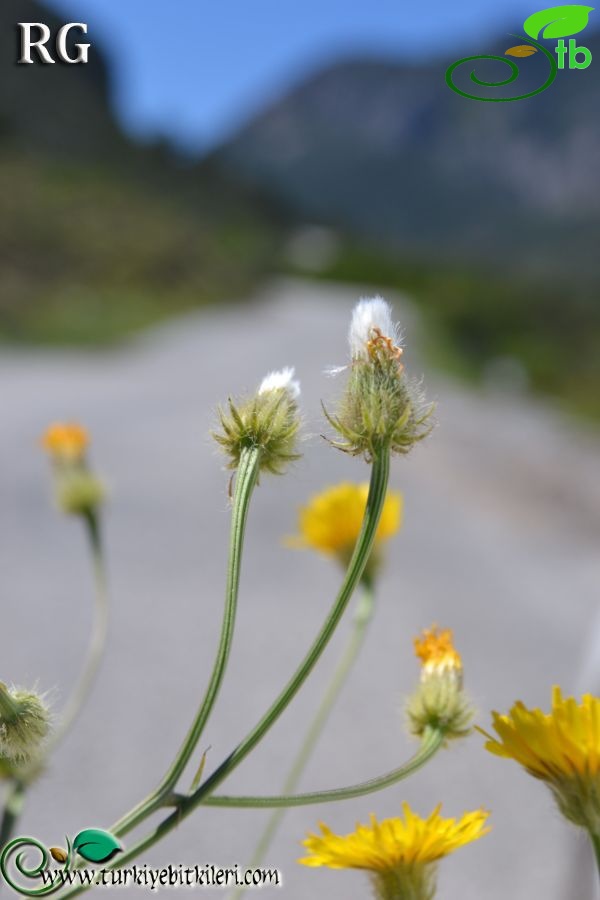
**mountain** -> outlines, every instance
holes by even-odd
[[[38,0],[1,0],[0,23],[0,339],[97,343],[122,337],[171,314],[203,304],[248,297],[258,281],[279,268],[294,268],[289,226],[318,222],[335,227],[338,237],[323,256],[322,232],[317,237],[320,276],[409,291],[420,303],[428,335],[439,336],[438,360],[475,376],[487,370],[504,371],[516,360],[535,386],[577,410],[600,419],[600,305],[598,301],[600,216],[600,123],[597,118],[599,38],[585,38],[596,59],[588,70],[560,72],[554,84],[542,94],[516,103],[479,103],[457,96],[444,84],[444,71],[455,58],[418,66],[364,59],[344,61],[314,74],[252,121],[209,157],[195,162],[180,158],[165,144],[139,145],[123,134],[113,115],[111,72],[98,41],[93,41],[88,65],[17,66],[17,21],[42,21],[54,28],[61,23]],[[546,76],[543,54],[519,61],[524,92],[540,85]],[[480,78],[507,77],[498,62],[493,72]]]
[[[172,313],[207,303],[245,295],[273,266],[284,230],[276,208],[230,174],[225,176],[213,163],[181,160],[166,144],[141,145],[130,140],[117,125],[112,108],[110,71],[99,43],[93,40],[87,65],[17,65],[18,47],[17,22],[45,22],[54,32],[63,22],[36,0],[3,0],[0,9],[0,193],[3,214],[0,218],[0,337],[22,340],[96,342],[120,337]]]
[[[600,121],[596,113],[600,96],[600,61],[583,71],[559,71],[556,80],[544,93],[515,103],[475,103],[448,90],[444,76],[447,68],[461,53],[452,58],[415,66],[369,59],[349,59],[317,72],[257,116],[215,152],[226,169],[282,198],[300,217],[338,226],[358,236],[370,238],[410,258],[420,257],[431,263],[461,262],[549,277],[598,277],[600,262],[596,250],[600,233]],[[540,52],[533,58],[517,60],[521,70],[516,93],[542,85],[549,71],[547,60]],[[478,77],[493,80],[508,76],[500,62],[477,63]],[[600,35],[577,37],[600,60]],[[509,36],[503,44],[479,52],[502,54],[516,39]],[[461,87],[470,84],[463,71]]]
[[[410,66],[394,61],[349,58],[316,72],[245,125],[213,154],[221,167],[284,202],[298,219],[333,227],[341,237],[337,257],[321,269],[320,276],[406,290],[418,301],[439,361],[475,378],[488,371],[520,370],[532,386],[563,402],[570,409],[600,419],[600,175],[600,120],[596,114],[600,91],[600,36],[586,32],[576,38],[591,49],[595,61],[587,70],[562,70],[546,91],[514,103],[476,102],[453,93],[445,83],[445,71],[456,59],[479,52],[501,55],[520,41],[512,34],[501,44],[470,50],[432,63]],[[548,59],[541,53],[519,60],[518,82],[501,90],[528,93],[543,84],[549,72]],[[468,78],[473,67],[481,80],[496,81],[507,78],[507,64],[492,60],[463,65],[456,73],[458,86],[471,92],[478,90]]]

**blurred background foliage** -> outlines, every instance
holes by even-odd
[[[208,304],[245,300],[266,277],[280,273],[350,282],[365,290],[395,288],[410,294],[421,308],[436,360],[467,378],[497,377],[516,386],[531,385],[576,412],[600,420],[600,255],[600,123],[594,114],[600,81],[599,67],[561,76],[549,90],[530,101],[505,104],[472,103],[451,93],[443,83],[444,68],[463,52],[425,64],[356,57],[320,67],[207,153],[193,157],[162,141],[139,143],[123,134],[111,107],[109,65],[96,41],[88,66],[17,66],[17,21],[43,21],[54,27],[65,21],[34,0],[4,0],[0,11],[3,71],[0,83],[0,193],[3,205],[0,250],[0,337],[5,341],[100,344],[124,338],[175,313]],[[539,84],[542,59],[533,60],[523,79]],[[586,33],[586,44],[600,60],[600,39]]]

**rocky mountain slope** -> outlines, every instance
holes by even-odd
[[[562,71],[547,91],[522,102],[484,103],[465,99],[449,90],[443,77],[450,62],[468,54],[457,52],[454,57],[416,66],[360,58],[342,61],[314,74],[240,130],[217,154],[230,170],[284,198],[302,216],[339,225],[405,252],[425,255],[429,261],[461,260],[553,277],[598,277],[600,265],[595,249],[600,235],[600,122],[596,114],[600,89],[600,67],[594,64],[584,71]],[[549,63],[540,53],[537,58],[520,60],[519,89],[525,91],[544,82]],[[478,63],[478,77],[492,80],[508,75],[500,62]],[[469,51],[502,54],[516,38],[507,36],[503,44]],[[577,36],[600,59],[600,36]]]

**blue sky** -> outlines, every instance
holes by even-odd
[[[45,0],[68,21],[87,21],[92,43],[96,35],[111,58],[114,77],[114,101],[121,121],[131,133],[144,137],[165,135],[186,148],[201,149],[216,143],[270,99],[278,95],[309,70],[346,54],[363,52],[401,59],[419,58],[454,49],[484,52],[480,42],[519,24],[530,14],[545,5],[527,0],[454,0],[282,0],[76,0]]]

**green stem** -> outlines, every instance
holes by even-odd
[[[600,878],[600,836],[590,832],[590,836],[592,843],[593,848],[598,869],[599,876]]]
[[[259,473],[261,458],[260,448],[252,447],[242,452],[237,472],[232,512],[230,546],[227,576],[225,607],[218,650],[207,689],[193,722],[171,766],[156,789],[144,800],[112,826],[111,831],[115,836],[122,836],[131,830],[155,810],[163,805],[183,772],[195,749],[214,706],[225,673],[234,632],[245,530],[251,498]]]
[[[81,675],[65,707],[57,727],[45,745],[44,755],[47,759],[72,726],[84,705],[96,677],[103,654],[106,640],[108,617],[107,583],[98,518],[94,512],[89,512],[85,517],[86,529],[91,550],[95,588],[94,617],[90,641]],[[0,846],[7,842],[24,807],[28,785],[32,776],[15,779],[12,783],[4,810],[2,822],[0,826]],[[9,712],[2,707],[9,701],[14,704],[0,684],[0,709],[5,715]]]
[[[13,780],[10,786],[0,826],[0,848],[1,850],[10,839],[23,808],[26,789],[24,784],[19,780]]]
[[[95,588],[94,617],[90,641],[81,675],[63,711],[58,725],[46,747],[46,755],[50,754],[67,733],[80,713],[88,697],[97,675],[104,652],[108,627],[108,599],[106,571],[99,522],[95,512],[90,512],[84,517],[91,551]]]
[[[402,766],[384,775],[351,786],[324,791],[285,796],[262,797],[258,796],[238,797],[214,796],[204,799],[201,805],[217,807],[260,808],[289,808],[352,799],[385,789],[412,775],[426,764],[444,744],[445,734],[437,729],[426,729],[418,751]],[[175,812],[157,826],[156,830],[124,853],[119,855],[115,863],[122,867],[174,829],[195,807],[186,803],[190,797],[177,795],[173,798],[176,807]],[[60,895],[60,899],[75,896],[87,889],[79,886]]]
[[[407,763],[381,776],[347,787],[328,790],[288,795],[258,796],[210,796],[203,801],[203,805],[217,807],[254,808],[288,808],[351,799],[373,793],[386,788],[408,777],[426,764],[443,745],[445,737],[444,732],[437,729],[426,729],[419,749]]]
[[[374,608],[374,594],[371,585],[365,585],[365,590],[360,598],[355,615],[353,629],[348,642],[325,692],[294,761],[283,784],[283,795],[289,795],[294,792],[331,711],[360,652]],[[259,868],[265,857],[286,811],[284,805],[273,812],[257,844],[253,854],[246,868],[251,869]],[[245,892],[245,886],[239,886],[232,891],[231,900],[241,897]],[[205,801],[210,805],[214,805],[214,797]]]
[[[343,582],[335,602],[319,634],[296,672],[257,725],[201,786],[190,794],[177,799],[175,810],[155,827],[151,832],[118,857],[118,865],[122,866],[156,843],[164,836],[176,828],[182,820],[197,808],[242,761],[254,748],[277,720],[297,693],[320,658],[334,632],[361,577],[370,556],[386,494],[389,475],[390,452],[387,446],[380,449],[373,461],[368,499],[360,533]],[[60,896],[65,898],[74,896],[86,889],[77,887]],[[136,821],[141,821],[148,813],[147,809],[144,816],[138,816]]]

